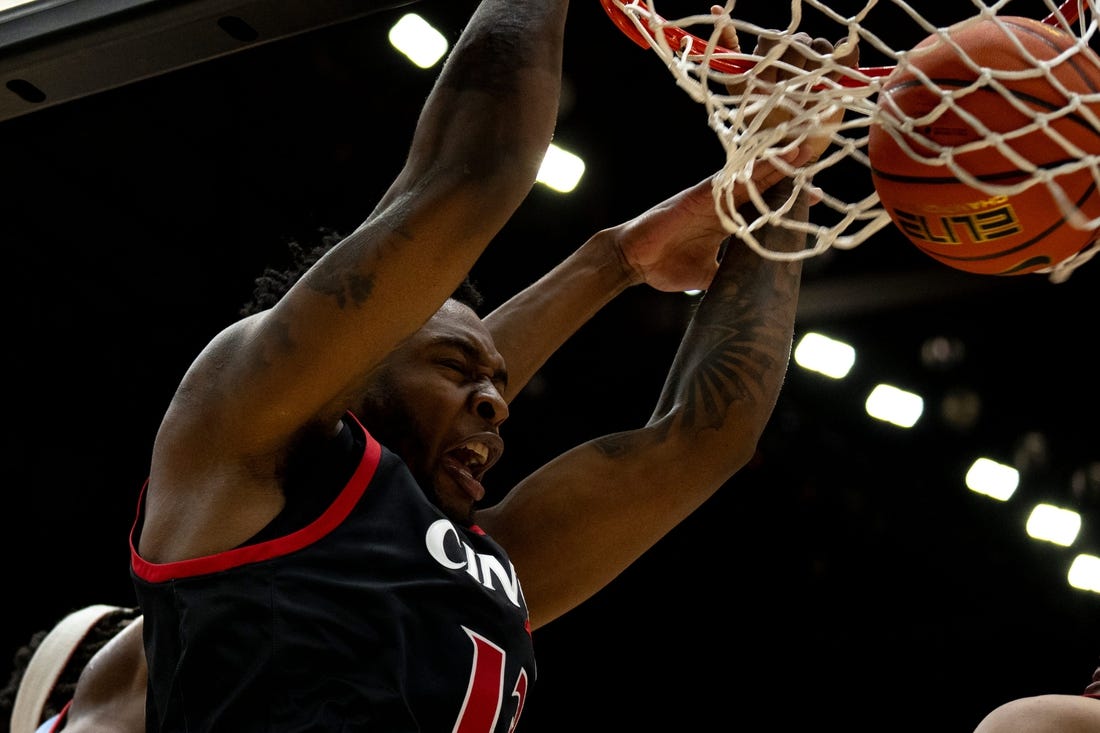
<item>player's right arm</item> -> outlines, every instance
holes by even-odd
[[[487,245],[527,195],[552,136],[558,108],[562,46],[567,0],[482,0],[449,57],[420,114],[405,165],[366,221],[307,272],[272,309],[238,322],[219,334],[193,362],[172,400],[157,435],[152,458],[142,554],[154,561],[211,552],[244,541],[283,507],[279,482],[288,451],[305,430],[334,430],[364,378],[403,339],[420,327],[454,291]],[[363,81],[363,94],[371,94],[369,77]]]

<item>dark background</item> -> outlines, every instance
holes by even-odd
[[[1095,313],[1100,264],[1087,263],[1062,284],[1038,275],[999,277],[959,273],[924,256],[891,227],[851,251],[833,250],[808,262],[797,336],[814,329],[848,340],[860,350],[851,377],[838,383],[793,366],[755,461],[700,510],[585,606],[535,633],[540,673],[520,730],[795,729],[970,731],[987,711],[1012,697],[1045,692],[1080,693],[1100,659],[1100,595],[1070,589],[1064,575],[1076,551],[1097,553],[1100,468]],[[320,227],[350,229],[361,221],[398,171],[435,70],[418,70],[390,48],[384,34],[400,11],[386,11],[0,121],[1,234],[6,260],[7,498],[2,516],[7,575],[3,648],[11,650],[76,607],[96,602],[130,604],[127,534],[159,417],[189,361],[250,295],[253,277],[266,265],[281,266],[287,239],[314,240]],[[571,10],[564,98],[556,142],[584,156],[588,173],[570,196],[537,186],[474,271],[491,307],[545,271],[597,229],[624,220],[718,168],[725,158],[700,105],[689,99],[658,60],[618,33],[595,0],[575,1]],[[516,401],[504,432],[508,451],[488,482],[497,495],[527,471],[578,441],[644,421],[654,402],[690,308],[690,298],[635,289],[620,297],[587,325]],[[912,431],[877,424],[862,412],[863,397],[880,380],[924,393],[927,413]],[[1023,533],[1027,510],[1044,497],[1085,513],[1083,533],[1073,549],[1035,543]],[[978,455],[989,455],[1022,468],[1021,490],[1005,505],[974,494],[963,485],[965,470]],[[410,6],[456,37],[473,3],[437,0]],[[980,396],[981,411],[964,425],[943,416],[943,401],[963,391]],[[939,336],[954,344],[946,361],[928,362],[926,344]]]

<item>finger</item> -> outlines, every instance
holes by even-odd
[[[771,160],[764,158],[756,161],[751,178],[752,185],[759,191],[767,190],[788,176],[775,165]],[[801,155],[803,146],[791,148],[778,156],[788,163],[795,164]],[[739,200],[746,200],[748,193],[748,184],[742,183],[736,183],[734,189],[734,199]]]
[[[804,69],[811,62],[805,50],[813,48],[813,42],[810,36],[804,32],[798,32],[792,36],[780,57],[780,61],[790,66],[800,69]]]
[[[834,45],[824,38],[816,38],[811,46],[818,55],[830,57],[834,67],[857,68],[859,59],[859,49],[858,42],[852,41],[847,38],[841,39]],[[828,74],[829,78],[836,80],[841,77],[841,72],[833,71]]]
[[[796,169],[803,167],[816,160],[822,151],[820,147],[814,144],[814,140],[812,139],[799,146],[794,156],[787,161]]]
[[[811,184],[807,184],[803,189],[803,191],[806,195],[810,206],[816,205],[822,201],[824,197],[824,193],[822,189],[815,185]]]
[[[763,165],[759,166],[762,170],[754,171],[753,182],[760,191],[768,190],[789,176],[768,161],[762,161]],[[816,152],[813,146],[804,144],[786,152],[780,157],[796,169],[816,158]],[[812,206],[822,201],[824,197],[824,193],[822,189],[812,183],[808,182],[802,185],[802,190],[806,195],[809,205]],[[747,191],[738,191],[735,187],[735,196],[745,196]]]
[[[736,53],[740,53],[740,48],[739,39],[736,28],[731,24],[724,24],[720,29],[718,43],[727,50]],[[724,8],[719,5],[711,5],[710,11],[713,16],[720,16],[724,14]]]
[[[833,52],[834,59],[840,64],[852,68],[857,68],[859,63],[859,56],[860,50],[858,40],[851,40],[847,38],[843,38],[836,43]]]
[[[778,38],[761,37],[753,54],[763,57],[768,55],[778,44],[783,47],[777,62],[769,63],[764,68],[757,72],[760,79],[767,83],[772,84],[781,79],[789,78],[793,72],[783,66],[799,69],[805,68],[808,62],[806,50],[812,47],[812,40],[806,32],[799,32],[793,35],[783,35]]]

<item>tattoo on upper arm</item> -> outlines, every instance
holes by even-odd
[[[315,265],[311,272],[307,274],[306,283],[311,290],[334,299],[340,309],[350,306],[357,307],[363,304],[371,295],[374,285],[374,277],[360,273],[356,262],[351,262],[351,257],[345,252],[334,250]]]
[[[314,289],[326,295],[334,297],[341,310],[349,305],[360,306],[368,299],[373,289],[373,277],[360,275],[356,273],[332,273],[330,277],[325,278],[315,284]]]
[[[622,456],[628,456],[637,450],[640,440],[635,433],[616,433],[602,436],[593,441],[593,445],[600,453],[609,458],[616,458]]]

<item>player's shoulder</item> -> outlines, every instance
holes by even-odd
[[[1043,694],[1009,701],[992,710],[979,724],[973,733],[1097,733],[1100,729],[1100,701],[1085,695],[1057,694]]]

